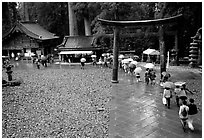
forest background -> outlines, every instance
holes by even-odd
[[[98,18],[110,20],[131,20],[129,21],[138,20],[147,20],[171,17],[181,14],[183,15],[183,20],[176,26],[167,25],[165,28],[166,31],[173,31],[178,28],[179,51],[179,57],[188,56],[188,52],[191,41],[192,43],[191,37],[194,36],[199,28],[202,27],[202,2],[72,2],[71,6],[76,15],[77,24],[78,30],[78,35],[85,35],[85,31],[84,28],[89,28],[91,35],[104,34],[113,34],[113,31],[111,27],[102,27],[97,20]],[[52,33],[54,33],[62,39],[69,34],[69,17],[68,2],[28,2],[27,5],[28,6],[29,20],[36,22]],[[120,49],[123,50],[135,50],[139,55],[144,49],[150,48],[159,49],[158,37],[151,34],[151,32],[158,32],[158,27],[154,26],[149,27],[144,27],[132,29],[129,29],[130,32],[138,33],[142,32],[145,34],[139,34],[139,36],[129,36],[121,38]],[[17,21],[22,21],[25,17],[23,3],[21,2],[2,2],[2,34],[4,34],[10,30],[14,26]],[[109,36],[100,36],[99,42],[96,42],[96,44],[104,48],[112,48],[111,44],[112,40]],[[172,37],[167,37],[165,41],[168,49],[172,49],[172,46],[174,46],[174,42]],[[128,33],[128,28],[127,30],[122,30],[121,34],[126,34]]]

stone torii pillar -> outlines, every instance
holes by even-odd
[[[160,67],[161,73],[164,71],[166,71],[166,67],[165,60],[166,60],[165,49],[164,34],[164,32],[163,25],[168,24],[172,24],[177,22],[182,16],[183,15],[178,15],[173,17],[160,19],[151,20],[133,21],[113,21],[101,19],[98,19],[98,21],[100,21],[102,25],[106,26],[106,25],[115,27],[114,28],[114,36],[113,53],[113,68],[112,83],[118,83],[118,52],[119,48],[118,46],[119,32],[119,28],[129,26],[140,27],[156,25],[160,25],[159,33],[160,51],[161,51],[160,56]]]

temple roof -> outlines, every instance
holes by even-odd
[[[48,31],[38,24],[33,22],[18,22],[18,23],[14,25],[14,26],[10,31],[3,35],[3,40],[5,39],[15,32],[19,32],[23,33],[32,38],[40,40],[46,40],[59,38],[59,37],[52,33]]]
[[[62,44],[61,44],[57,46],[60,51],[64,51],[71,50],[71,51],[78,50],[98,50],[102,48],[93,45],[94,43],[95,37],[93,36],[65,36],[63,41]]]

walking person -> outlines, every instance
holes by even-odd
[[[150,72],[150,77],[151,85],[155,85],[156,81],[155,82],[156,76],[156,74],[154,70],[152,69]]]
[[[172,93],[171,88],[167,87],[165,87],[163,93],[163,98],[167,99],[166,100],[166,105],[169,110],[170,108],[170,100],[172,97]]]
[[[80,60],[81,64],[81,69],[84,69],[85,64],[86,60],[83,56]]]
[[[179,103],[179,94],[181,91],[181,89],[179,85],[176,85],[174,91],[176,102],[177,106],[179,107],[180,106]]]
[[[146,68],[145,75],[145,82],[148,86],[150,79],[150,75],[149,68]]]
[[[107,61],[107,56],[104,56],[104,66],[107,67],[108,67],[108,62],[107,64],[108,59]]]
[[[184,131],[185,133],[188,118],[188,114],[189,108],[187,105],[187,101],[185,99],[182,103],[181,107],[180,105],[179,113],[179,117]]]
[[[187,100],[187,95],[185,89],[184,90],[183,86],[181,86],[181,90],[178,95],[179,96],[179,100],[183,101],[182,102]]]
[[[197,115],[198,111],[196,104],[194,104],[194,99],[190,98],[189,100],[190,104],[186,105],[189,107],[188,116],[189,114],[187,122],[189,128],[193,131],[194,131],[193,122],[195,115],[196,113]]]
[[[36,60],[37,69],[40,69],[40,61],[37,57]]]
[[[141,78],[140,74],[142,70],[142,68],[140,67],[136,67],[134,71],[134,73],[136,77],[136,81],[139,82],[141,81],[140,76]]]

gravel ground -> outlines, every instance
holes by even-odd
[[[81,137],[79,138],[97,137],[104,138],[108,137],[109,107],[106,105],[111,98],[110,88],[111,90],[111,84],[108,77],[111,77],[111,69],[95,69],[83,70],[79,69],[45,69],[39,70],[35,69],[31,70],[14,70],[13,75],[14,78],[22,78],[24,83],[19,86],[2,88],[2,138],[21,138],[25,137],[34,138],[66,138],[64,137],[74,138]],[[2,74],[5,79],[8,79],[4,71]]]
[[[19,78],[23,79],[23,84],[21,86],[11,87],[6,87],[2,88],[2,138],[22,138],[26,137],[33,138],[67,138],[65,137],[74,138],[94,138],[98,137],[103,138],[108,138],[109,109],[108,103],[111,99],[111,90],[112,86],[110,79],[112,76],[112,70],[110,69],[90,68],[91,66],[84,70],[81,70],[79,66],[77,68],[73,67],[69,69],[40,69],[14,70],[13,74],[13,78],[19,79]],[[171,81],[183,81],[187,82],[187,88],[188,88],[195,93],[193,95],[189,94],[188,96],[193,97],[201,110],[202,108],[202,77],[197,69],[190,69],[186,67],[171,67],[167,70],[172,74]],[[3,79],[8,79],[4,70],[2,73]],[[159,77],[159,68],[156,66],[157,76],[157,80]]]

